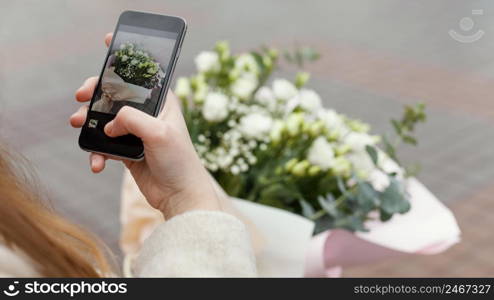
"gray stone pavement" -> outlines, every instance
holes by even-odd
[[[68,117],[78,106],[73,99],[73,93],[85,78],[99,72],[105,52],[102,40],[105,33],[112,31],[119,13],[127,8],[180,15],[189,20],[189,30],[175,75],[185,75],[193,72],[193,58],[199,51],[212,47],[217,40],[225,39],[230,41],[235,51],[245,51],[267,43],[287,48],[297,44],[313,46],[321,52],[322,60],[307,69],[314,73],[310,85],[322,95],[326,105],[371,123],[379,134],[390,129],[388,119],[400,113],[402,104],[423,101],[428,105],[429,121],[418,130],[420,142],[417,148],[404,148],[402,154],[407,161],[421,161],[423,168],[420,178],[443,202],[467,201],[472,194],[494,184],[494,103],[492,99],[494,72],[492,53],[494,46],[494,3],[490,1],[437,0],[325,1],[161,1],[155,0],[65,1],[5,0],[0,3],[0,135],[3,141],[13,145],[33,162],[52,197],[54,205],[65,215],[97,233],[118,253],[118,221],[119,197],[122,166],[113,161],[103,174],[94,175],[89,171],[87,154],[77,147],[78,131],[68,126]],[[472,16],[476,26],[470,31],[485,30],[485,36],[474,44],[456,42],[446,33],[451,29],[459,30],[459,19]],[[290,68],[284,68],[279,75],[293,76]],[[472,9],[484,9],[483,16],[472,15]]]

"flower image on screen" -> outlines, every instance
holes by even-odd
[[[113,44],[103,72],[101,83],[95,93],[91,110],[102,113],[115,114],[125,105],[131,106],[150,114],[154,112],[159,101],[161,90],[176,40],[176,33],[147,28],[124,25],[120,25],[115,35]]]

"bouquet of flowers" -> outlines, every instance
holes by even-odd
[[[149,54],[139,49],[133,44],[128,42],[121,45],[119,49],[115,53],[115,58],[113,65],[115,68],[114,72],[120,76],[125,82],[151,89],[156,87],[160,83],[162,76],[162,71],[161,73],[159,63],[155,62]]]
[[[315,221],[317,232],[332,228],[343,228],[353,231],[365,231],[365,221],[378,217],[383,221],[389,220],[394,214],[406,212],[411,208],[405,191],[406,177],[412,174],[410,170],[397,166],[399,162],[395,150],[400,142],[416,144],[413,132],[416,124],[425,120],[424,105],[407,106],[401,119],[392,121],[394,132],[392,136],[371,135],[369,125],[322,106],[322,100],[316,92],[306,87],[309,77],[308,73],[299,71],[293,82],[285,79],[269,80],[273,72],[279,66],[280,56],[278,50],[266,48],[238,55],[231,55],[227,42],[219,42],[213,51],[202,52],[196,57],[197,74],[187,78],[178,78],[175,92],[183,103],[184,115],[194,144],[205,166],[228,194],[232,196],[283,209],[302,215]],[[284,58],[300,65],[305,61],[316,59],[318,55],[308,47],[288,54]]]
[[[94,110],[106,113],[112,112],[115,102],[124,101],[130,102],[138,104],[143,104],[147,99],[151,97],[152,90],[160,85],[163,77],[163,73],[158,62],[155,62],[153,58],[146,52],[137,48],[137,46],[128,42],[121,45],[119,49],[110,57],[110,65],[105,70],[103,75],[101,88],[102,92],[101,98],[97,100],[93,106]]]

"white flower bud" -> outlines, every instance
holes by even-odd
[[[299,113],[294,113],[288,116],[286,123],[286,127],[288,131],[291,136],[295,136],[300,132],[302,124],[303,124],[304,120],[303,115]]]
[[[285,125],[282,121],[278,120],[276,120],[270,133],[270,138],[272,142],[276,143],[280,142],[282,138],[283,132],[285,129]]]

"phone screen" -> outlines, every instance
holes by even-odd
[[[116,33],[109,56],[106,62],[100,84],[95,92],[91,110],[97,112],[115,115],[121,107],[128,105],[152,115],[156,110],[159,103],[160,95],[176,41],[178,33],[158,30],[150,28],[130,26],[121,24]]]
[[[79,141],[80,146],[85,150],[109,154],[132,159],[142,159],[143,151],[142,141],[133,135],[129,135],[113,138],[106,136],[104,132],[104,126],[113,119],[120,109],[125,106],[130,106],[154,116],[158,114],[168,87],[186,29],[185,20],[176,17],[128,11],[122,14],[117,25],[100,77],[98,84],[93,95],[86,122],[82,129]]]

